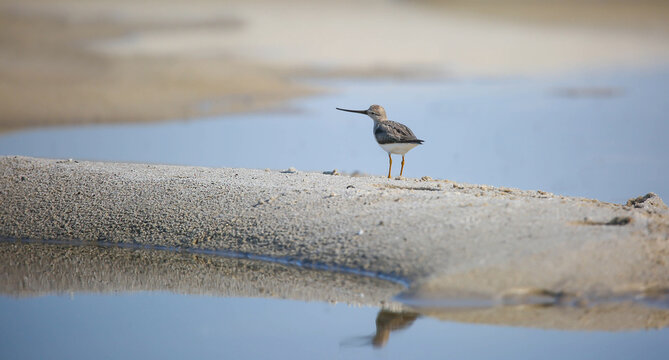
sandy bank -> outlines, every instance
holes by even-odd
[[[608,300],[625,297],[665,302],[669,280],[669,213],[658,197],[640,198],[626,206],[541,192],[454,183],[446,180],[416,179],[389,180],[381,177],[353,177],[276,170],[224,169],[136,164],[83,162],[19,157],[0,158],[0,238],[12,239],[80,241],[86,244],[121,244],[197,250],[215,250],[266,256],[327,268],[350,269],[404,280],[411,286],[403,296],[409,303],[427,305],[444,299],[518,300],[549,297],[550,302],[601,303],[615,319],[561,327],[585,328],[614,322],[608,328],[642,327],[641,323],[620,320],[620,314],[641,320],[650,310],[622,311]],[[303,292],[296,285],[285,297],[353,302],[361,287],[375,288],[363,303],[389,302],[398,285],[362,285],[352,280],[353,286],[344,285],[338,296],[319,289]],[[435,314],[426,306],[424,313],[447,319],[525,324],[542,316],[520,319],[508,310],[502,315],[491,310],[473,312],[471,316],[448,312]],[[3,245],[3,256],[17,264],[27,260],[15,253],[40,254],[38,264],[61,258],[69,251],[42,247],[40,251]],[[191,280],[172,283],[176,291],[230,294],[228,290],[249,282],[240,272],[235,286],[200,286],[200,291],[187,287]],[[168,278],[186,276],[188,264],[178,258],[159,262],[166,270],[173,263],[179,264]],[[217,260],[189,276],[224,274],[229,266],[217,265]],[[76,279],[63,275],[68,288],[95,291],[96,280],[77,285]],[[659,309],[653,317],[652,326],[664,326],[669,318]],[[250,282],[249,289],[236,290],[239,296],[257,296],[257,283]],[[19,284],[7,277],[4,291],[21,293]],[[62,275],[76,270],[82,259],[61,268]],[[560,314],[548,316],[547,327],[560,325]],[[126,259],[120,267],[131,273],[138,263]],[[591,309],[580,309],[571,315],[580,320]],[[66,257],[86,258],[85,248]],[[134,258],[121,251],[114,254],[111,258]],[[132,292],[127,280],[118,286]],[[155,284],[171,282],[159,277]],[[298,274],[287,278],[310,279]],[[274,278],[274,288],[284,280]],[[293,284],[310,280],[285,281]]]
[[[389,275],[428,286],[434,281],[441,287],[499,292],[518,287],[556,289],[577,293],[596,289],[613,291],[637,287],[669,285],[667,211],[659,198],[651,198],[636,207],[561,196],[541,192],[452,183],[448,181],[410,179],[390,180],[378,177],[355,178],[312,173],[241,169],[219,169],[154,165],[63,161],[20,157],[4,157],[0,160],[1,182],[0,236],[17,239],[77,240],[87,242],[130,243],[187,248],[228,250],[358,269]]]

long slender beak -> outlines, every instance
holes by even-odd
[[[338,110],[349,112],[358,113],[367,115],[367,110],[352,110],[340,108],[335,108]]]

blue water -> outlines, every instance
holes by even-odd
[[[320,83],[337,91],[328,95],[305,98],[290,105],[299,112],[263,113],[143,125],[112,125],[67,127],[31,130],[0,135],[0,154],[113,161],[145,162],[207,166],[284,169],[292,166],[305,171],[333,170],[381,175],[387,174],[387,156],[376,144],[372,135],[372,121],[365,116],[337,111],[334,107],[365,108],[373,102],[385,106],[390,119],[406,123],[425,143],[406,155],[405,176],[443,178],[464,182],[540,190],[567,195],[588,197],[619,203],[651,191],[669,199],[669,102],[665,100],[669,90],[669,69],[632,72],[582,73],[558,77],[464,79],[437,81],[345,81]],[[610,95],[564,96],[565,89],[611,89]],[[399,158],[395,158],[393,175],[399,174]]]
[[[0,297],[0,358],[5,359],[182,359],[186,358],[207,359],[436,359],[450,358],[465,359],[665,359],[669,351],[669,329],[620,332],[557,331],[444,322],[428,318],[419,318],[406,329],[392,332],[386,345],[380,349],[370,346],[370,338],[376,332],[375,321],[378,310],[373,308],[300,301],[175,295],[167,293],[137,293],[108,295],[77,294],[20,299]]]

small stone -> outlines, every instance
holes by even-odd
[[[429,176],[424,176],[419,180],[424,181],[429,181],[433,179]]]
[[[659,196],[653,193],[649,193],[647,194],[633,199],[629,199],[626,204],[626,205],[631,207],[644,209],[653,212],[667,211],[669,207],[667,207]]]

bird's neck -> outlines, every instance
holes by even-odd
[[[382,125],[382,123],[386,122],[388,120],[382,119],[384,120],[379,120],[373,119],[374,121],[373,127],[373,131],[374,131]]]

